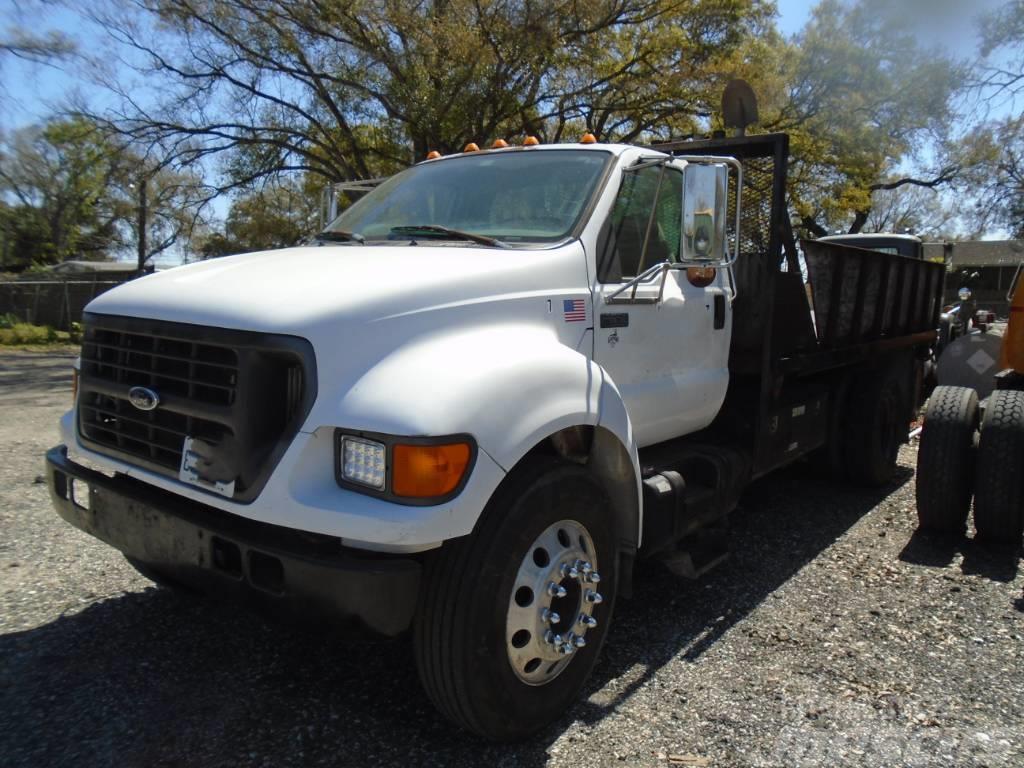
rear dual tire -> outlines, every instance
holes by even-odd
[[[918,453],[916,487],[916,503],[920,529],[945,536],[960,537],[964,535],[974,487],[975,450],[974,446],[975,434],[978,424],[978,399],[975,390],[963,387],[940,386],[933,391],[926,409]]]
[[[997,390],[991,396],[987,404],[978,447],[977,480],[974,503],[974,518],[978,539],[986,544],[1001,549],[1020,550],[1024,534],[1024,391]]]

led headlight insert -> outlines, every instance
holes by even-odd
[[[340,461],[342,479],[379,490],[384,490],[386,482],[386,446],[379,442],[363,438],[345,435],[341,439]]]

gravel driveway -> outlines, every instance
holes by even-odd
[[[968,543],[953,549],[912,537],[915,444],[903,448],[898,479],[881,492],[830,485],[807,470],[792,470],[755,484],[734,516],[734,553],[730,561],[698,582],[681,581],[652,564],[638,569],[633,600],[620,602],[603,658],[584,698],[562,720],[530,744],[492,747],[455,730],[436,715],[418,685],[409,644],[352,645],[329,635],[272,624],[240,610],[161,590],[132,570],[119,554],[63,523],[51,510],[45,485],[36,483],[45,450],[57,442],[57,418],[68,404],[70,355],[0,351],[0,732],[0,764],[7,766],[367,766],[584,766],[1023,765],[1024,759],[1024,583],[1015,563],[1000,562]]]

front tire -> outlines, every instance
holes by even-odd
[[[610,622],[617,582],[617,556],[611,512],[605,493],[585,468],[552,459],[531,459],[510,473],[486,508],[473,534],[447,543],[427,559],[414,631],[417,665],[425,691],[441,712],[456,724],[494,742],[520,739],[555,721],[578,696],[595,663]],[[587,577],[585,564],[600,577]],[[554,623],[551,612],[560,614]]]

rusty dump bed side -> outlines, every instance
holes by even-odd
[[[931,342],[938,326],[945,269],[944,265],[914,258],[833,243],[806,240],[801,242],[810,289],[818,350],[809,353],[807,360],[784,358],[777,361],[781,370],[795,370],[839,364],[857,353],[858,347],[881,348]]]

